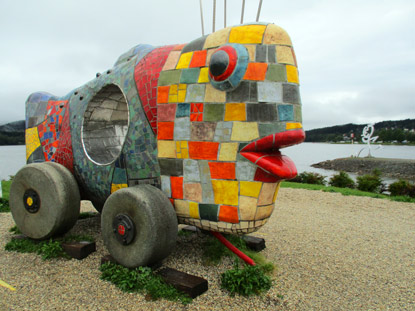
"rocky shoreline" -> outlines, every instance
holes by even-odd
[[[391,178],[411,180],[415,180],[415,160],[407,159],[380,158],[370,157],[360,158],[351,157],[347,158],[341,158],[320,162],[312,165],[312,167],[354,173],[360,175],[371,173],[374,169],[378,169],[382,172],[382,176]]]

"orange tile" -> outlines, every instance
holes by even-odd
[[[161,86],[157,88],[159,89],[158,90],[157,103],[168,103],[169,92],[170,86]]]
[[[223,162],[209,162],[210,171],[212,180],[213,179],[235,179],[235,163]]]
[[[195,51],[193,54],[193,56],[191,62],[189,66],[190,68],[197,67],[203,67],[206,65],[207,51],[208,50],[204,50],[200,51]]]
[[[244,77],[245,80],[252,80],[261,81],[265,80],[266,73],[268,64],[266,63],[249,63]]]
[[[174,122],[159,122],[158,125],[158,139],[163,140],[173,140],[174,134]]]
[[[219,217],[219,221],[222,221],[230,223],[239,223],[238,211],[237,207],[233,206],[222,205],[220,206]]]
[[[189,144],[189,158],[193,159],[212,160],[217,160],[219,143],[215,142],[193,142],[189,141],[188,146]]]
[[[183,199],[183,177],[176,177],[172,176],[170,177],[171,181],[171,184],[172,198],[179,199]]]

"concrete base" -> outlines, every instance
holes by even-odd
[[[244,236],[243,239],[245,242],[248,248],[250,249],[258,252],[266,248],[265,244],[265,240],[262,238],[260,238],[252,236]]]
[[[80,241],[82,242],[77,242],[61,243],[61,245],[64,250],[70,257],[75,258],[79,260],[86,258],[88,255],[96,251],[96,243],[94,242]]]
[[[200,295],[208,290],[208,281],[202,278],[192,275],[170,268],[162,268],[158,273],[164,280],[167,283],[175,287],[176,289],[185,293],[191,297],[194,298]]]

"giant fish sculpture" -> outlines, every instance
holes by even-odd
[[[301,105],[296,57],[288,34],[281,27],[266,23],[255,23],[228,27],[185,44],[156,47],[148,45],[138,45],[119,57],[113,68],[101,74],[97,74],[95,79],[61,97],[42,92],[31,94],[26,103],[26,134],[27,164],[16,175],[11,188],[10,201],[13,217],[19,229],[33,239],[44,239],[67,232],[75,223],[79,214],[81,199],[89,199],[101,214],[101,226],[104,243],[113,257],[122,264],[129,267],[150,264],[166,257],[174,249],[178,224],[189,224],[204,230],[242,235],[257,230],[265,224],[271,216],[281,180],[294,178],[297,173],[294,163],[280,152],[282,148],[303,142],[305,136],[301,122]]]

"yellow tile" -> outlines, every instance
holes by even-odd
[[[216,180],[212,180],[212,188],[213,186],[215,204],[219,204],[238,205],[238,182],[236,181]]]
[[[177,158],[185,159],[189,157],[188,152],[188,142],[186,141],[176,141],[176,146]]]
[[[302,124],[297,122],[293,123],[286,123],[286,130],[297,129],[298,129],[302,128]]]
[[[258,126],[257,122],[233,122],[233,124],[231,138],[232,141],[250,141],[258,138],[259,136]]]
[[[178,87],[179,91],[182,90],[186,90],[187,86],[186,84],[179,84]]]
[[[26,149],[26,161],[30,156],[41,144],[39,138],[38,131],[37,127],[32,127],[34,128],[30,128],[26,129],[25,133]]]
[[[287,81],[293,83],[299,83],[298,72],[296,67],[291,65],[286,65]]]
[[[176,148],[175,141],[172,141],[158,140],[157,145],[158,143],[158,157],[163,158],[176,158]]]
[[[228,103],[230,104],[226,104],[224,121],[245,121],[246,119],[246,111],[245,104],[243,103]]]
[[[112,184],[111,187],[111,193],[113,193],[123,188],[127,188],[129,186],[126,184]]]
[[[185,101],[186,95],[186,90],[183,90],[179,89],[177,98],[177,102],[181,103]]]
[[[250,61],[256,62],[255,61],[255,55],[256,49],[256,45],[245,45],[246,49],[247,48],[249,56]]]
[[[273,211],[275,205],[273,204],[269,204],[271,205],[260,206],[259,205],[256,213],[255,220],[263,219],[268,218],[269,218]]]
[[[273,200],[277,187],[278,183],[263,183],[263,184],[258,200],[258,204],[259,206],[272,204]]]
[[[174,200],[174,205],[176,212],[177,216],[182,217],[190,217],[189,204],[189,202],[188,201],[180,200],[176,200],[178,199]]]
[[[178,93],[178,86],[177,84],[173,84],[172,86],[171,84],[169,91],[169,95],[177,95]]]
[[[199,219],[200,218],[199,213],[198,203],[194,202],[189,202],[189,213],[191,218]]]
[[[224,103],[226,100],[226,92],[221,91],[216,89],[210,84],[206,84],[206,86],[204,102]]]
[[[277,60],[278,63],[282,63],[286,64],[295,65],[294,57],[293,56],[291,47],[283,46],[276,46]]]
[[[262,182],[257,182],[241,181],[240,184],[240,195],[243,196],[253,197],[258,198],[259,195],[261,190]]]
[[[288,45],[292,45],[291,39],[290,38],[286,31],[280,27],[275,25],[276,24],[269,24],[265,32],[264,37],[263,44],[275,44]]]
[[[208,83],[209,81],[209,74],[208,76],[209,71],[209,67],[203,67],[202,69],[201,67],[200,74],[198,79],[198,83]]]
[[[240,220],[254,220],[255,218],[256,211],[257,207],[257,199],[255,198],[250,197],[240,196],[239,211],[240,216]]]
[[[236,160],[238,145],[237,143],[222,143],[220,146],[219,157],[219,161],[236,161]]]
[[[176,69],[183,69],[188,68],[193,54],[193,52],[186,52],[188,53],[183,53],[180,57],[180,58],[176,67]]]
[[[244,25],[246,26],[241,26],[233,27],[230,33],[229,39],[229,43],[238,43],[243,44],[248,43],[262,43],[263,35],[265,31],[266,26],[264,25]]]
[[[203,48],[205,49],[213,47],[217,47],[221,45],[226,44],[228,41],[229,33],[232,28],[233,27],[228,27],[223,29],[222,29],[211,34],[206,38],[205,43]]]
[[[176,95],[169,95],[168,102],[171,103],[177,103],[178,101],[178,96]]]
[[[280,182],[279,182],[275,191],[273,199],[273,201],[271,202],[275,203],[277,197],[281,184]]]

